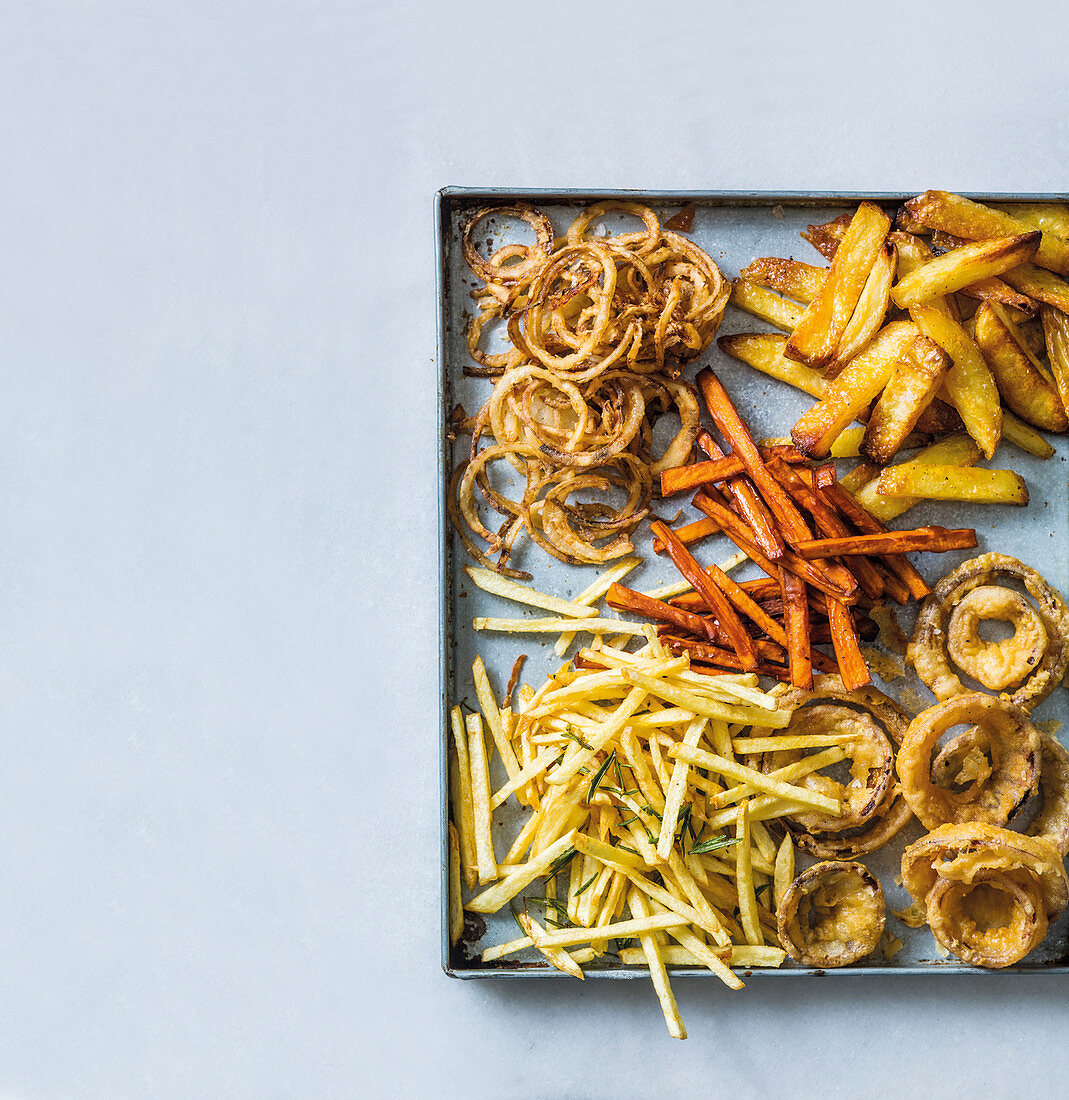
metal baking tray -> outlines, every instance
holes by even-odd
[[[474,616],[539,614],[476,589],[460,570],[471,560],[453,531],[444,506],[447,481],[466,444],[449,442],[447,421],[458,402],[470,412],[480,407],[492,389],[490,380],[467,377],[466,321],[474,307],[469,292],[480,284],[463,259],[459,235],[468,216],[480,207],[527,200],[547,212],[561,231],[586,204],[621,197],[651,206],[664,220],[691,202],[697,207],[689,237],[706,250],[730,278],[756,256],[791,256],[815,263],[824,262],[798,233],[810,223],[827,221],[868,198],[893,212],[909,195],[897,193],[811,192],[675,192],[485,189],[450,187],[438,192],[435,202],[438,306],[439,552],[441,897],[442,965],[447,974],[460,978],[565,977],[531,950],[490,965],[480,962],[482,948],[517,936],[508,912],[469,922],[463,939],[455,948],[449,944],[447,855],[449,706],[475,702],[470,669],[476,652],[481,654],[499,695],[517,655],[529,655],[521,679],[536,685],[562,661],[537,636],[477,634],[470,625]],[[1057,589],[1069,594],[1069,484],[1069,438],[1048,436],[1057,454],[1044,462],[1005,443],[992,465],[1012,467],[1026,478],[1032,499],[1028,507],[923,503],[909,513],[910,526],[931,523],[977,528],[979,550],[928,556],[917,563],[929,583],[973,555],[995,548],[1035,566]],[[891,962],[877,954],[856,965],[828,971],[795,964],[742,971],[744,976],[975,973],[979,970],[940,954],[927,927],[909,930],[890,913],[909,905],[908,893],[894,881],[902,848],[924,832],[915,821],[896,841],[863,860],[881,879],[887,897],[888,927],[905,945]],[[689,379],[704,364],[714,365],[757,437],[783,436],[812,399],[724,355],[714,345],[683,373]],[[595,577],[597,566],[568,566],[528,543],[516,558],[538,588],[566,597],[577,594]],[[1052,925],[1044,944],[1019,965],[993,972],[1069,973],[1069,913],[1065,913]],[[627,584],[648,589],[678,578],[670,563],[652,556],[648,531],[642,529],[632,538],[645,563],[628,576]],[[876,684],[914,713],[935,701],[911,672],[902,680]],[[1069,724],[1069,691],[1059,687],[1034,713],[1036,721]],[[646,968],[625,967],[609,959],[584,968],[591,978],[647,977]],[[719,334],[771,328],[729,305]],[[980,201],[1066,201],[1066,194],[970,194]],[[701,543],[696,553],[703,562],[723,560],[735,549],[722,538]],[[506,804],[494,814],[494,827],[514,836],[521,811]],[[673,975],[713,977],[708,970],[673,967]],[[916,604],[899,612],[902,628],[910,632]],[[496,758],[491,765],[493,786],[505,780]],[[755,567],[749,565],[734,575],[747,578]],[[854,459],[839,462],[843,473]]]

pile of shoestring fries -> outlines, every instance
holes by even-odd
[[[583,967],[607,956],[649,968],[671,1035],[686,1037],[668,978],[667,965],[705,966],[735,990],[743,984],[731,968],[782,964],[775,913],[777,901],[794,877],[794,849],[789,835],[777,845],[767,823],[800,810],[839,814],[841,803],[798,782],[812,772],[840,761],[848,734],[783,734],[792,714],[758,688],[756,674],[695,672],[687,656],[672,656],[647,626],[647,646],[633,654],[610,643],[590,620],[575,619],[577,630],[598,630],[595,639],[535,690],[522,685],[516,706],[499,704],[479,658],[472,669],[480,711],[452,710],[450,920],[453,943],[463,936],[464,911],[487,915],[511,906],[520,935],[483,951],[484,963],[534,949],[555,967],[582,979]],[[508,850],[501,853],[492,815],[512,798],[529,811]],[[791,762],[765,772],[758,765],[762,754],[784,751]],[[496,753],[509,780],[494,792],[490,783],[490,763]],[[798,749],[816,750],[798,759]]]
[[[475,294],[479,308],[468,329],[468,349],[476,365],[466,373],[495,379],[494,392],[475,416],[456,415],[453,434],[471,436],[469,452],[453,473],[449,494],[450,515],[469,553],[482,564],[515,578],[530,579],[508,563],[522,535],[556,558],[573,564],[609,562],[633,551],[629,536],[646,515],[657,474],[688,459],[698,430],[698,407],[693,387],[677,379],[683,366],[711,344],[731,290],[711,257],[644,206],[628,202],[603,202],[584,210],[559,240],[546,213],[524,204],[478,210],[464,229],[463,246],[468,265],[485,283]],[[537,234],[534,244],[509,243],[486,258],[477,247],[476,233],[492,219],[523,218]],[[597,237],[601,220],[608,214],[630,215],[642,221],[642,230]],[[678,414],[680,427],[657,455],[653,427],[665,414]],[[493,354],[482,349],[484,337],[494,325],[503,330],[509,349]]]
[[[927,191],[904,204],[893,230],[890,216],[871,202],[802,234],[831,263],[827,268],[780,257],[757,257],[733,284],[732,303],[787,333],[742,333],[720,338],[720,349],[771,376],[796,386],[819,400],[796,422],[790,436],[802,454],[815,459],[859,453],[867,459],[854,478],[889,510],[923,499],[1028,504],[1027,485],[1014,470],[975,468],[979,458],[991,459],[1003,438],[1043,459],[1055,452],[1036,430],[1069,431],[1069,220],[1069,204],[1010,204],[996,209],[944,191]],[[948,446],[899,465],[888,465],[899,451],[948,434]]]

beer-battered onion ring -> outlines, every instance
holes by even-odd
[[[924,711],[911,722],[899,750],[896,765],[905,798],[920,821],[931,830],[943,824],[975,821],[1004,826],[1036,787],[1041,757],[1040,736],[1025,711],[1003,699],[976,693],[952,697]],[[961,790],[936,785],[932,778],[932,755],[941,737],[955,725],[972,722],[976,727],[977,744],[990,754],[992,772]]]
[[[1041,763],[1039,779],[1040,807],[1025,831],[1026,835],[1041,837],[1051,842],[1063,856],[1069,854],[1069,751],[1053,738],[1043,733],[1041,737]],[[984,778],[991,773],[991,763],[981,745],[981,737],[974,727],[955,737],[939,752],[932,765],[932,779],[938,786],[963,788]]]
[[[893,766],[888,769],[890,782],[883,784],[877,774],[872,775],[874,786],[884,787],[882,796],[858,822],[829,822],[833,828],[817,829],[807,815],[784,819],[784,824],[791,832],[795,845],[819,859],[837,859],[865,854],[877,850],[898,834],[912,818],[912,811],[902,796],[900,786],[894,779]],[[901,742],[910,721],[908,714],[893,700],[871,686],[848,692],[838,675],[816,676],[811,692],[782,687],[777,694],[779,706],[794,711],[791,724],[799,732],[807,732],[805,723],[808,712],[816,708],[804,704],[828,701],[852,715],[870,719],[884,737],[890,752]],[[761,760],[761,766],[770,770],[789,762],[786,754],[778,753]],[[870,777],[861,772],[856,778],[867,786]]]
[[[1063,598],[1038,572],[1013,557],[991,552],[965,562],[939,581],[922,605],[907,652],[907,660],[940,701],[968,691],[952,664],[993,690],[1003,676],[1018,675],[1020,680],[1003,682],[1004,695],[1017,705],[1031,709],[1053,691],[1069,667],[1069,607]],[[992,596],[983,594],[966,603],[954,629],[954,654],[948,651],[951,640],[951,620],[957,607],[975,590],[992,587],[1002,577],[1020,582],[1036,604],[1031,615],[1015,615],[1016,601],[994,602]],[[979,637],[978,622],[972,623],[973,616],[1005,619],[1011,616],[1018,627],[1013,638],[1000,642],[987,642]],[[1041,653],[1036,652],[1039,635],[1034,623],[1037,618],[1045,637]],[[1008,657],[1015,645],[1024,651],[1021,657]]]
[[[1048,839],[1027,836],[981,822],[942,825],[907,848],[901,863],[903,884],[924,910],[934,935],[949,951],[970,964],[996,968],[1012,965],[1033,950],[1045,937],[1049,921],[1061,913],[1069,902],[1069,884],[1059,852]]]
[[[1047,735],[1042,735],[1042,760],[1039,786],[1042,804],[1027,830],[1028,835],[1042,838],[1051,842],[1063,857],[1069,854],[1069,751],[1053,738]]]
[[[777,908],[778,934],[783,947],[795,961],[818,967],[839,967],[851,964],[871,953],[878,945],[885,923],[885,903],[882,889],[877,879],[860,862],[822,861],[806,869],[789,884]]]
[[[789,820],[807,833],[834,833],[859,829],[867,824],[887,797],[894,778],[894,750],[888,738],[870,715],[842,705],[818,703],[795,709],[785,734],[849,734],[850,740],[840,745],[849,763],[850,780],[845,784],[819,771],[811,772],[796,781],[799,786],[840,801],[841,812],[837,815],[815,811],[793,814]],[[801,749],[765,754],[762,770],[771,771],[802,758]]]
[[[1060,854],[1047,838],[1029,836],[1000,827],[978,822],[942,825],[907,847],[902,855],[901,870],[903,885],[922,907],[938,877],[967,878],[974,870],[982,868],[1005,870],[1025,869],[1040,883],[1047,917],[1051,919],[1064,911],[1069,901],[1069,883]]]
[[[947,651],[953,662],[967,674],[990,690],[1000,691],[1008,686],[1020,683],[1040,662],[1048,644],[1048,637],[1043,623],[1035,609],[1022,595],[1011,589],[987,584],[968,591],[951,611],[947,634]],[[980,622],[993,620],[1013,624],[1014,632],[1010,637],[997,640],[984,640],[980,634]]]
[[[993,870],[978,870],[966,882],[940,876],[926,898],[926,918],[936,940],[955,956],[971,965],[1000,968],[1014,964],[1031,952],[1046,936],[1048,925],[1039,884],[1028,874],[1014,874]]]

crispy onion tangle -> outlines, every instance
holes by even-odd
[[[467,331],[467,348],[476,365],[465,373],[496,379],[493,393],[478,415],[453,423],[454,431],[472,436],[468,460],[454,475],[448,507],[468,550],[484,564],[512,576],[526,576],[506,564],[521,532],[562,561],[600,563],[632,551],[628,536],[647,513],[657,474],[687,462],[700,426],[695,390],[677,379],[683,365],[712,343],[731,289],[710,257],[686,238],[663,228],[653,210],[631,202],[602,202],[586,209],[559,240],[546,214],[526,204],[478,210],[463,230],[463,253],[470,267],[485,283],[474,295],[480,305]],[[490,215],[520,217],[536,232],[533,245],[508,244],[484,257],[474,238]],[[612,211],[639,218],[643,230],[598,237],[591,230],[596,221]],[[678,414],[679,427],[658,455],[653,430],[660,416]],[[490,324],[504,326],[510,346],[492,354],[481,345]],[[488,507],[503,518],[492,528],[479,512]]]

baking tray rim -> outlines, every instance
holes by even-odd
[[[433,205],[435,254],[438,468],[437,515],[438,548],[437,575],[439,660],[439,836],[441,967],[447,976],[461,980],[484,979],[562,979],[571,977],[553,968],[536,964],[518,964],[502,967],[457,967],[450,962],[448,834],[449,802],[448,772],[449,726],[448,665],[448,517],[446,509],[446,491],[450,472],[446,420],[447,245],[453,209],[479,201],[531,201],[578,204],[619,197],[654,205],[692,201],[711,206],[827,206],[868,200],[881,203],[902,203],[919,191],[775,190],[691,190],[687,189],[475,187],[448,185],[435,192]],[[1008,967],[996,970],[959,963],[932,963],[923,969],[917,966],[852,966],[829,969],[806,967],[774,968],[739,968],[745,978],[785,977],[870,976],[900,977],[991,974],[1069,974],[1069,961]],[[1062,192],[957,192],[977,201],[1038,202],[1067,202],[1069,194]],[[588,968],[586,978],[620,980],[649,977],[645,967]],[[716,976],[706,969],[672,967],[672,977],[709,979]]]

